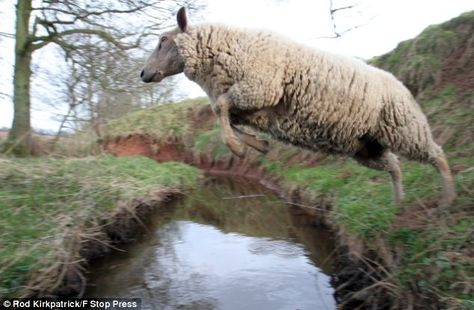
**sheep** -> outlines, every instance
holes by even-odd
[[[177,14],[177,28],[163,34],[157,47],[147,61],[141,75],[143,82],[160,82],[163,78],[182,72],[191,80],[197,83],[208,95],[211,107],[218,117],[224,142],[239,157],[245,156],[246,144],[262,152],[268,151],[268,144],[238,129],[237,125],[245,125],[269,134],[275,139],[310,150],[349,156],[366,167],[387,171],[391,175],[394,203],[400,203],[403,195],[401,175],[397,154],[412,160],[431,163],[440,173],[443,193],[441,204],[450,205],[456,196],[452,175],[443,150],[433,140],[428,122],[420,107],[406,87],[391,74],[354,59],[328,53],[320,50],[309,48],[267,32],[236,29],[221,25],[205,24],[189,27],[185,10],[181,8]]]

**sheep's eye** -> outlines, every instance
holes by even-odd
[[[162,45],[162,43],[166,41],[168,38],[166,37],[161,37],[160,41],[159,42],[158,49],[161,49]]]

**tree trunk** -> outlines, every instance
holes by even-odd
[[[29,21],[31,13],[31,0],[18,0],[17,7],[15,57],[14,80],[14,95],[13,99],[14,107],[14,115],[12,127],[9,134],[7,146],[13,154],[23,156],[31,154],[31,133],[30,110],[30,84],[31,70],[32,50],[29,31]]]

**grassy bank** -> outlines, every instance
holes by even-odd
[[[93,245],[92,239],[110,246],[111,240],[105,236],[104,229],[114,221],[114,216],[126,208],[133,217],[133,207],[145,203],[151,204],[164,198],[166,194],[194,184],[199,173],[196,169],[184,164],[171,162],[158,165],[153,161],[144,157],[120,158],[105,156],[94,158],[61,160],[44,158],[28,159],[0,159],[0,296],[13,296],[25,291],[22,285],[29,285],[26,291],[47,293],[59,288],[66,273],[72,271],[65,267],[82,261],[88,254],[84,247]]]
[[[271,174],[280,177],[286,186],[300,188],[308,201],[322,201],[331,206],[330,217],[334,223],[353,238],[362,241],[367,252],[371,250],[380,251],[380,244],[374,241],[376,237],[384,241],[384,250],[390,255],[392,262],[384,266],[388,273],[378,275],[380,280],[393,284],[389,291],[397,298],[402,298],[411,292],[430,300],[434,297],[450,305],[470,308],[474,307],[472,285],[474,278],[473,257],[474,211],[473,213],[474,162],[472,158],[455,158],[451,160],[452,164],[468,168],[458,173],[455,177],[459,198],[450,209],[437,209],[437,202],[441,191],[437,174],[432,168],[415,163],[405,162],[402,167],[406,197],[401,207],[391,204],[391,193],[389,176],[384,173],[367,169],[358,165],[351,160],[344,160],[332,158],[324,160],[318,167],[293,166],[286,168],[279,163],[264,160],[263,164]]]
[[[207,99],[203,98],[182,101],[179,105],[169,104],[162,105],[139,111],[130,114],[125,117],[114,120],[108,123],[105,129],[106,135],[118,137],[122,137],[133,134],[137,134],[159,139],[164,142],[174,142],[181,139],[191,133],[194,129],[188,117],[191,113],[195,113],[201,107],[207,104]]]

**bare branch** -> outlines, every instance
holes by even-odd
[[[0,97],[2,97],[11,98],[12,96],[11,95],[6,93],[0,92]]]
[[[333,9],[332,6],[332,1],[330,1],[330,13],[333,14],[339,11],[353,8],[357,5],[351,5],[343,7],[341,7]]]
[[[335,39],[339,38],[346,33],[361,27],[367,24],[368,23],[361,24],[351,27],[348,28],[341,31],[339,30],[338,29],[336,22],[335,13],[346,10],[350,10],[356,7],[357,5],[358,4],[353,4],[341,7],[335,8],[334,9],[334,5],[333,0],[329,0],[329,9],[331,21],[331,23],[333,30],[333,34],[332,36],[328,36],[318,37],[321,38]]]
[[[15,34],[8,33],[4,32],[0,32],[0,36],[13,39],[15,38]]]
[[[138,46],[140,42],[137,42],[133,44],[125,45],[120,42],[109,33],[105,31],[101,30],[84,28],[78,28],[66,30],[62,32],[56,33],[46,36],[35,37],[32,42],[39,42],[32,45],[34,51],[52,42],[56,43],[63,46],[65,45],[64,41],[58,40],[64,37],[77,34],[93,35],[100,38],[104,41],[112,44],[118,48],[122,50],[134,48]],[[70,48],[74,48],[74,45],[70,44],[68,45]]]
[[[341,9],[334,9],[333,6],[333,0],[329,0],[330,8],[330,14],[331,22],[333,29],[334,34],[334,38],[338,38],[342,35],[338,32],[336,24],[335,19],[334,13]]]
[[[38,8],[33,9],[35,10],[39,10],[44,13],[50,11],[50,12],[59,13],[70,16],[74,17],[70,20],[65,21],[57,19],[49,22],[52,24],[73,24],[80,20],[89,23],[88,17],[95,16],[101,16],[107,14],[123,14],[134,13],[145,9],[154,5],[154,3],[142,3],[142,5],[133,7],[133,8],[121,10],[119,9],[107,9],[99,11],[86,11],[81,9],[82,14],[76,11],[70,11],[62,9],[56,7]]]

